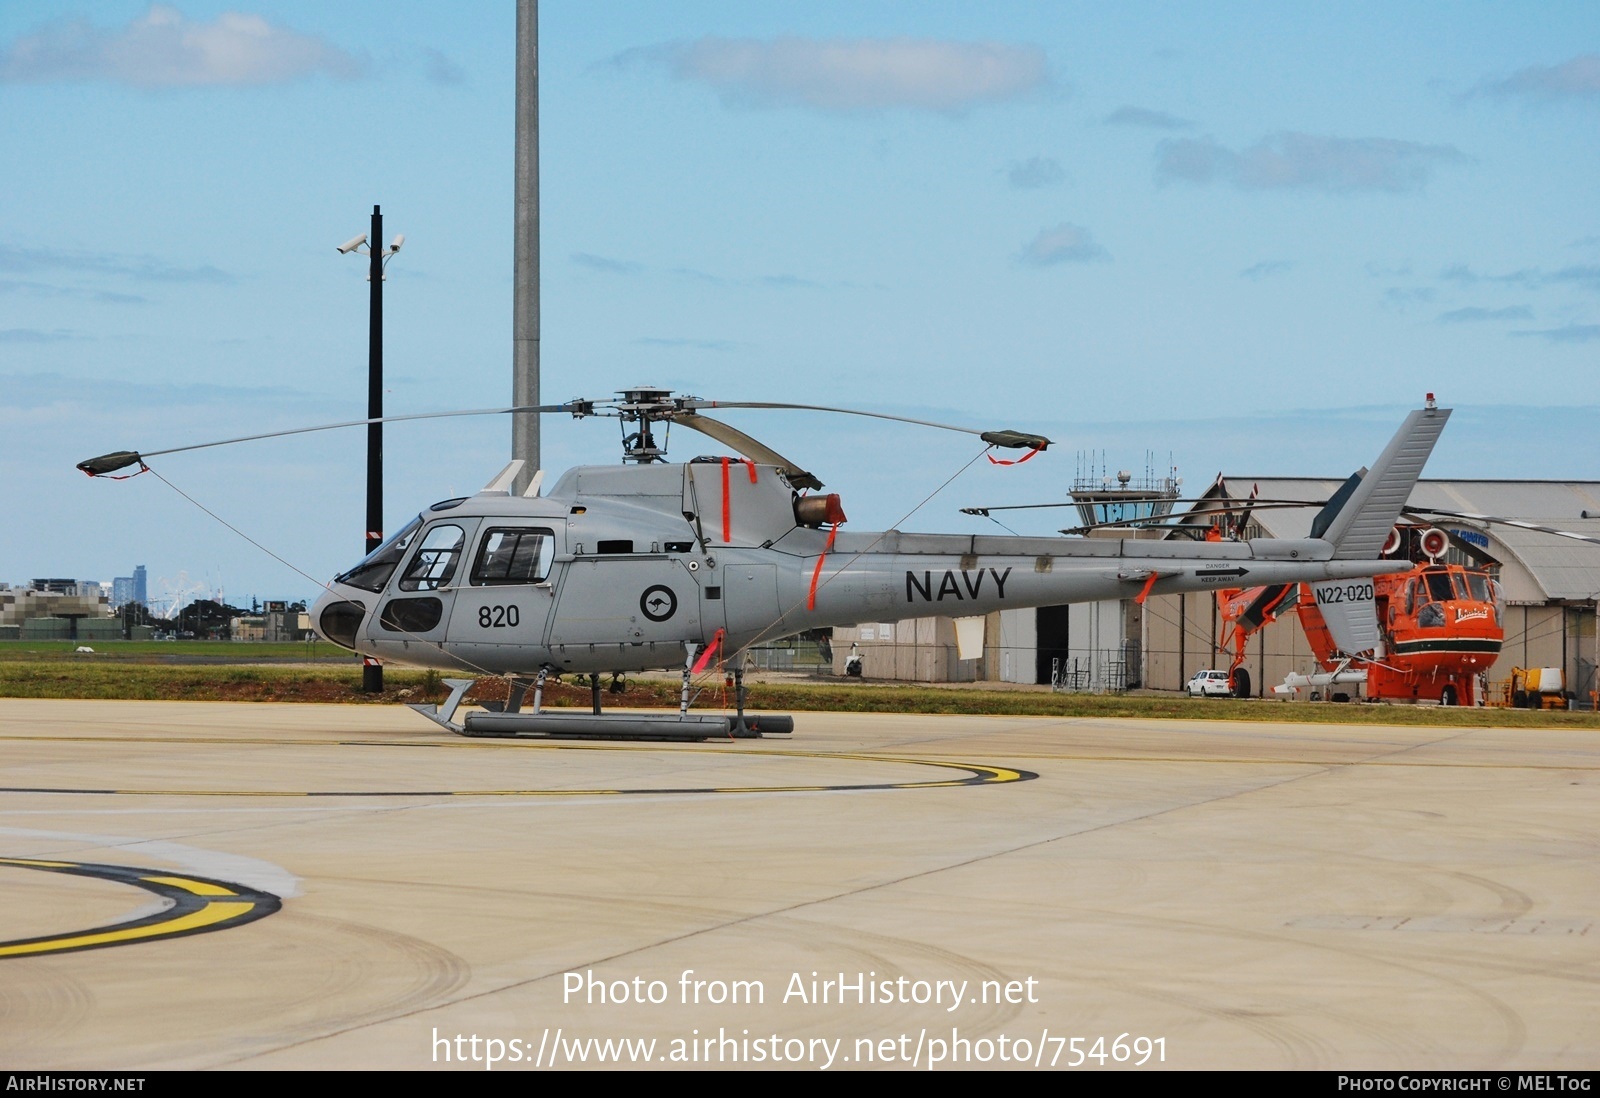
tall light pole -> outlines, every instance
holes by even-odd
[[[373,205],[370,234],[355,238],[338,247],[340,254],[363,254],[369,256],[369,353],[368,418],[375,421],[383,417],[382,350],[382,288],[386,263],[402,246],[405,237],[399,234],[387,249],[379,250],[382,233],[381,207]],[[368,424],[366,528],[366,552],[370,553],[382,544],[382,425],[377,421]],[[370,657],[364,660],[363,686],[364,692],[375,693],[383,690],[382,664]]]
[[[514,206],[513,406],[531,406],[540,403],[539,145],[538,132],[538,0],[517,0],[516,39]],[[512,457],[525,462],[512,490],[519,494],[526,489],[540,463],[539,415],[531,413],[512,414]]]

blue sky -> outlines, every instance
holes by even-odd
[[[1430,389],[1462,410],[1429,468],[1432,475],[1600,479],[1593,380],[1600,343],[1600,11],[1591,4],[1278,4],[544,3],[540,14],[544,396],[555,401],[646,382],[714,397],[836,403],[1049,433],[1061,449],[1015,470],[978,465],[906,524],[916,529],[974,529],[959,505],[1061,498],[1082,449],[1138,470],[1150,450],[1198,487],[1218,471],[1338,475],[1372,459],[1404,408]],[[149,477],[118,484],[84,479],[72,462],[114,448],[148,449],[364,414],[366,345],[364,264],[333,247],[364,229],[374,201],[407,241],[386,282],[388,407],[393,413],[502,404],[510,394],[514,4],[93,3],[11,1],[0,8],[0,457],[21,508],[0,534],[0,580],[187,573],[236,599],[311,596],[314,588]],[[311,575],[324,577],[361,555],[363,438],[354,432],[170,457],[157,467],[174,484]],[[904,428],[751,413],[738,421],[827,479],[861,529],[893,523],[974,455],[963,439]],[[509,452],[509,424],[496,419],[390,428],[387,522],[488,480]],[[613,426],[548,422],[545,465],[613,459]]]

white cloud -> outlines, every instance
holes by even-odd
[[[1416,304],[1424,304],[1433,302],[1438,295],[1434,289],[1426,287],[1394,287],[1386,290],[1383,295],[1383,304],[1404,309]]]
[[[1497,275],[1479,274],[1463,263],[1456,263],[1444,269],[1438,276],[1440,280],[1469,285],[1485,282],[1494,282],[1518,285],[1531,289],[1541,289],[1553,284],[1574,284],[1589,290],[1600,290],[1600,265],[1574,265],[1547,274],[1539,268],[1524,268]]]
[[[1533,311],[1527,306],[1511,306],[1499,308],[1474,307],[1461,308],[1441,313],[1437,318],[1440,323],[1452,324],[1504,320],[1533,320]]]
[[[1066,174],[1059,162],[1052,158],[1035,156],[1025,161],[1013,162],[1007,171],[1008,181],[1012,187],[1020,189],[1035,189],[1058,184],[1065,180]]]
[[[464,83],[466,78],[465,70],[458,64],[438,49],[427,48],[422,51],[427,64],[426,69],[428,79],[436,84],[449,85],[458,85]]]
[[[22,248],[0,243],[0,272],[15,273],[30,273],[47,270],[62,270],[79,273],[106,274],[162,282],[227,284],[235,281],[235,276],[210,265],[183,267],[149,256],[132,257],[100,252],[75,251],[49,248]]]
[[[1125,105],[1115,110],[1103,120],[1105,124],[1112,125],[1171,130],[1186,129],[1194,126],[1192,121],[1165,112]]]
[[[1549,100],[1566,99],[1600,99],[1600,54],[1585,54],[1576,56],[1558,65],[1527,67],[1502,80],[1481,84],[1470,94],[1484,94],[1499,97],[1523,97]]]
[[[784,37],[771,40],[707,38],[628,51],[613,59],[618,66],[640,62],[664,64],[676,78],[708,84],[728,104],[762,107],[798,106],[827,112],[854,113],[899,108],[955,113],[971,107],[1017,98],[1044,89],[1051,79],[1045,55],[1039,47],[902,38],[882,39],[815,39]]]
[[[349,79],[362,74],[359,60],[325,40],[270,23],[259,15],[228,11],[211,22],[192,22],[174,7],[155,3],[146,14],[119,28],[98,28],[83,20],[54,23],[15,40],[0,53],[0,83],[36,83],[102,80],[143,88],[212,86],[245,86],[281,83],[316,74]]]
[[[688,338],[642,337],[634,340],[636,345],[674,349],[713,351],[730,351],[740,349],[741,343],[725,340]]]
[[[616,259],[585,252],[576,252],[571,255],[572,262],[591,269],[613,274],[635,274],[642,270],[642,266],[636,262]]]
[[[1019,257],[1020,261],[1031,266],[1049,266],[1067,262],[1087,262],[1109,260],[1109,253],[1094,240],[1087,229],[1068,223],[1063,223],[1052,228],[1043,230],[1025,246]]]
[[[1304,189],[1331,192],[1378,191],[1401,192],[1422,189],[1437,166],[1467,162],[1471,159],[1454,147],[1380,138],[1346,138],[1281,131],[1242,151],[1231,150],[1208,138],[1164,141],[1158,150],[1156,174],[1158,182],[1183,181],[1203,184],[1223,179],[1242,189]]]
[[[1560,328],[1539,330],[1519,330],[1511,332],[1512,336],[1528,338],[1541,338],[1549,342],[1567,344],[1592,342],[1600,339],[1600,324],[1579,324],[1573,323]]]
[[[39,343],[63,341],[77,338],[72,332],[62,329],[47,331],[37,329],[9,328],[0,330],[0,343]]]
[[[1285,273],[1293,268],[1294,264],[1290,261],[1274,260],[1259,262],[1245,269],[1240,272],[1241,277],[1254,281],[1260,281],[1273,276]]]

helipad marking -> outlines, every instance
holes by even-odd
[[[82,930],[0,943],[0,957],[35,956],[84,950],[228,929],[278,912],[282,903],[278,896],[239,884],[155,870],[116,865],[0,857],[0,867],[15,867],[94,878],[132,885],[161,896],[173,905],[165,911],[133,920]]]

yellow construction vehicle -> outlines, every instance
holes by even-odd
[[[1571,696],[1566,690],[1564,670],[1560,668],[1527,668],[1513,667],[1510,679],[1504,682],[1502,706],[1535,709],[1566,709],[1570,707]]]

